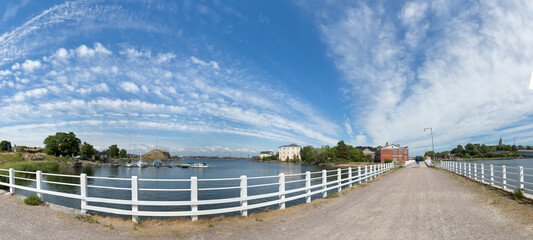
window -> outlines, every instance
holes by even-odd
[[[393,151],[394,156],[395,155],[397,154],[397,150],[395,148]]]

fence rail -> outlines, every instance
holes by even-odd
[[[510,167],[503,165],[499,166],[495,166],[492,164],[481,164],[468,162],[450,161],[442,161],[439,167],[443,169],[481,182],[493,186],[501,188],[504,190],[512,190],[521,189],[526,193],[533,194],[533,169],[529,168],[523,168],[522,166],[514,167]],[[523,176],[529,177],[526,180]]]
[[[324,170],[317,172],[307,172],[299,174],[287,174],[281,173],[276,176],[270,176],[248,177],[244,175],[238,178],[200,179],[193,177],[189,179],[138,179],[137,175],[130,178],[89,177],[85,174],[75,175],[49,174],[39,171],[33,172],[17,171],[13,169],[0,169],[8,173],[4,178],[0,178],[0,184],[9,188],[10,193],[15,193],[16,189],[37,193],[41,198],[43,194],[81,200],[80,208],[82,212],[93,211],[121,215],[130,215],[135,222],[138,216],[160,217],[189,217],[193,220],[197,220],[199,216],[239,212],[243,216],[247,216],[249,210],[275,205],[278,205],[280,209],[284,209],[287,202],[299,199],[305,199],[306,203],[310,203],[312,196],[318,195],[325,198],[328,192],[333,190],[339,192],[345,187],[373,179],[394,167],[393,163],[374,164],[363,167],[331,170]],[[139,193],[144,191],[155,191],[184,192],[189,195],[189,201],[155,201],[139,200]],[[101,197],[88,196],[88,188],[96,188],[117,191],[131,191],[131,199],[117,199]],[[199,191],[216,191],[219,190],[240,190],[239,197],[215,199],[199,199]],[[155,188],[139,188],[139,182],[181,182],[189,184],[189,188],[171,188],[167,189]],[[187,211],[149,211],[139,210],[139,206],[187,206],[191,208]],[[76,187],[79,193],[66,193],[42,188],[42,183],[59,184]],[[128,181],[130,186],[113,186],[89,185],[87,180],[118,180],[113,183]],[[252,195],[248,195],[248,189],[277,185],[278,191]],[[77,179],[79,183],[67,183],[43,180],[43,175],[67,177]],[[230,186],[218,187],[198,187],[199,182],[229,182],[237,184]],[[236,202],[238,206],[199,210],[198,206],[217,204],[227,204]],[[248,180],[257,179],[273,179],[278,181],[270,183],[250,184]],[[131,210],[112,207],[95,206],[99,203],[130,206]],[[16,184],[16,180],[35,181],[35,188]],[[295,183],[306,183],[303,187],[297,186],[290,189],[286,186]],[[36,175],[34,179],[20,177],[22,174]],[[258,203],[248,204],[250,200],[262,200]],[[311,179],[311,175],[317,176]],[[299,178],[294,180],[294,176]]]

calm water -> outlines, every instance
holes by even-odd
[[[139,189],[190,189],[190,182],[167,182],[143,181],[143,179],[188,179],[192,176],[197,176],[199,180],[199,188],[209,188],[239,186],[240,180],[220,181],[201,181],[202,179],[225,178],[239,178],[242,174],[249,177],[262,176],[274,176],[280,173],[291,174],[303,173],[307,171],[315,172],[323,170],[315,165],[280,163],[273,163],[253,162],[249,160],[232,160],[204,159],[200,160],[189,160],[170,162],[166,164],[176,164],[192,162],[207,162],[211,168],[204,169],[192,168],[166,167],[156,168],[152,167],[144,168],[108,167],[85,167],[81,169],[71,169],[65,170],[60,173],[78,175],[85,172],[88,176],[119,178],[131,178],[131,176],[139,176]],[[167,191],[147,191],[139,190],[139,200],[182,201],[190,201],[190,191],[171,192]],[[113,190],[88,187],[88,197],[98,197],[118,199],[131,199],[131,190]],[[240,189],[231,189],[229,190],[211,190],[199,191],[199,200],[240,197]],[[131,180],[122,181],[97,179],[88,178],[88,185],[107,186],[131,188]],[[80,200],[44,195],[43,201],[80,209]],[[43,182],[42,187],[49,190],[79,194],[79,187],[60,185]],[[191,209],[186,206],[168,207],[139,206],[139,210],[160,211],[186,211]],[[248,188],[248,196],[278,191],[278,185],[262,187]],[[79,179],[53,176],[43,176],[43,180],[59,182],[79,183]],[[270,178],[266,179],[248,179],[248,186],[253,185],[278,182],[278,178]],[[236,206],[240,203],[227,203],[229,204],[200,205],[198,210]],[[126,205],[104,204],[91,202],[90,205],[127,209],[131,209],[131,206]],[[286,190],[297,188],[305,186],[305,182],[287,183]],[[34,187],[36,183],[17,179],[17,184],[25,185]],[[304,179],[305,175],[286,177],[286,181]],[[278,199],[274,197],[269,199],[252,200],[247,204],[251,204]],[[287,206],[303,203],[305,199],[287,202]],[[322,179],[315,179],[312,184],[320,184]],[[17,190],[17,193],[27,195],[27,191]],[[293,196],[302,193],[300,192],[286,196]],[[279,206],[269,206],[269,208],[276,208]],[[319,177],[319,173],[311,177]],[[34,178],[34,176],[23,176],[29,178]],[[319,198],[318,194],[312,198]],[[332,172],[327,175],[336,174]]]
[[[494,174],[497,178],[502,176],[501,168],[502,164],[506,166],[507,178],[509,179],[506,183],[513,185],[511,188],[516,189],[518,185],[519,176],[518,174],[519,172],[518,167],[521,166],[524,168],[524,181],[526,182],[533,183],[533,159],[529,158],[529,159],[498,160],[490,160],[468,161],[466,162],[472,164],[472,177],[474,169],[473,163],[477,164],[478,178],[480,179],[481,168],[481,164],[484,164],[485,174],[490,175],[490,164],[494,165]],[[533,194],[533,184],[525,184],[525,192]],[[495,182],[501,183],[501,179],[495,178]],[[486,176],[486,181],[490,178]]]

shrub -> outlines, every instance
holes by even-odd
[[[30,194],[24,199],[24,203],[27,205],[33,205],[31,206],[40,205],[41,203],[41,199],[38,195],[34,194]]]
[[[394,160],[386,158],[384,161],[386,163],[390,163]]]
[[[520,189],[516,189],[512,194],[511,192],[511,198],[514,200],[520,200],[524,198],[524,194],[523,190],[519,188]]]

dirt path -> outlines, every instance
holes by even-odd
[[[134,225],[129,221],[96,217],[102,222],[98,224],[89,224],[76,219],[71,215],[55,212],[45,207],[34,208],[23,205],[20,200],[7,196],[0,196],[0,239],[119,239],[136,237],[145,238],[184,239],[374,239],[533,239],[533,219],[533,208],[530,203],[522,205],[498,195],[476,183],[454,176],[444,171],[426,168],[422,162],[420,169],[413,166],[387,174],[370,183],[366,183],[333,199],[318,199],[309,204],[303,204],[283,210],[278,210],[253,214],[247,218],[235,217],[193,222],[189,220],[147,221],[139,225]],[[526,215],[522,218],[504,213],[495,201],[508,201],[514,208],[515,215]],[[479,191],[488,191],[487,196]],[[105,227],[112,223],[114,228]]]

